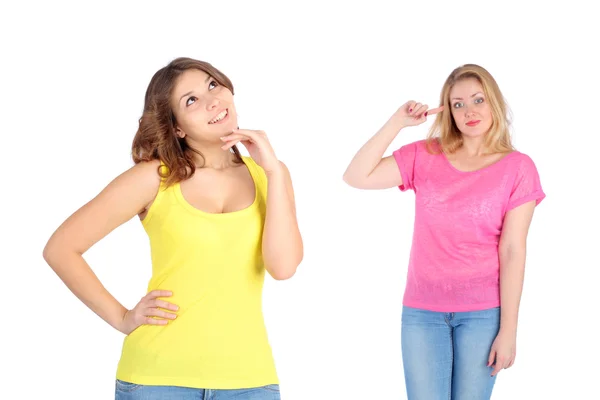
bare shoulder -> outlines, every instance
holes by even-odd
[[[90,247],[120,225],[126,222],[143,211],[156,195],[160,185],[160,176],[157,172],[161,162],[157,160],[148,162],[141,162],[126,170],[111,181],[91,200],[76,211],[58,227],[48,242],[45,254],[51,254],[61,249],[69,248],[82,254]]]
[[[161,164],[159,160],[154,160],[146,162],[141,162],[135,165],[116,178],[118,179],[131,180],[137,181],[141,185],[147,185],[152,187],[156,186],[157,190],[160,182],[159,168]]]
[[[284,162],[280,160],[279,162],[281,166],[281,170],[282,169],[285,182],[286,189],[291,200],[295,203],[295,197],[292,180],[290,172],[287,166]],[[295,209],[295,204],[294,207]]]
[[[264,169],[250,157],[246,156],[242,156],[246,161],[254,164],[256,169],[263,175],[267,178],[267,174],[268,175]],[[279,160],[278,161],[278,162],[281,167],[281,171],[282,171],[284,176],[290,178],[291,178],[290,172],[288,167],[287,166],[283,161]]]
[[[286,164],[283,161],[279,160],[279,164],[281,168],[280,170],[280,174],[284,179],[287,183],[288,186],[291,186],[291,181],[292,179],[290,171]]]
[[[123,186],[123,190],[133,189],[136,193],[131,192],[131,195],[139,198],[141,204],[141,208],[137,214],[143,217],[157,195],[160,185],[161,179],[159,172],[161,164],[160,160],[153,160],[146,162],[141,162],[135,165],[115,179],[112,183],[119,187]]]
[[[284,171],[287,176],[289,176],[291,175],[289,169],[285,163],[284,162],[280,160],[279,162],[281,166],[283,171]]]

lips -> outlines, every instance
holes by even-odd
[[[477,125],[482,121],[478,120],[473,120],[466,123],[466,125],[470,127],[472,127]]]
[[[228,109],[226,109],[219,112],[210,122],[209,120],[209,124],[217,124],[225,120],[228,116]]]

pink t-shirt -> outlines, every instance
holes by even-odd
[[[530,157],[515,150],[495,163],[477,171],[465,172],[457,170],[448,160],[444,154],[428,154],[425,139],[404,146],[392,153],[401,171],[403,185],[398,187],[402,192],[411,189],[415,192],[415,212],[414,231],[403,304],[408,307],[444,312],[476,311],[500,306],[498,246],[505,212],[535,199],[537,206],[545,197],[535,165]]]

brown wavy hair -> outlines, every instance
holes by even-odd
[[[463,137],[455,122],[451,112],[450,91],[457,82],[474,77],[482,86],[486,100],[490,104],[492,117],[492,124],[485,138],[484,146],[491,151],[502,153],[514,150],[512,143],[509,129],[510,125],[510,111],[497,83],[491,74],[481,66],[474,64],[465,64],[455,69],[448,77],[443,86],[440,97],[440,105],[444,105],[444,110],[436,115],[436,118],[427,136],[428,148],[432,151],[433,147],[440,148],[445,153],[453,153],[463,145]],[[436,142],[437,146],[432,146],[432,142]]]
[[[227,76],[207,62],[184,57],[180,57],[173,60],[166,66],[157,71],[152,78],[146,91],[143,113],[139,121],[139,127],[134,137],[132,145],[132,157],[135,164],[156,160],[162,161],[167,169],[159,168],[158,173],[164,180],[167,186],[183,181],[193,176],[197,167],[194,161],[194,153],[204,157],[200,151],[191,147],[184,138],[180,138],[176,134],[177,121],[171,106],[171,96],[178,78],[187,70],[195,69],[205,72],[221,85],[229,89],[234,94],[233,84]],[[235,161],[239,163],[243,162],[238,149],[235,145],[231,150],[235,155]]]

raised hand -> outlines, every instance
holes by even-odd
[[[403,127],[420,125],[427,120],[427,116],[436,114],[444,110],[443,106],[433,109],[429,110],[428,105],[417,102],[411,100],[406,103],[399,108],[394,115],[394,118],[399,120]]]
[[[238,143],[242,143],[246,148],[251,156],[258,165],[262,167],[265,172],[268,173],[281,168],[281,166],[275,154],[265,133],[265,132],[256,130],[236,129],[230,134],[220,139],[227,144],[221,147],[224,151],[229,149]]]

